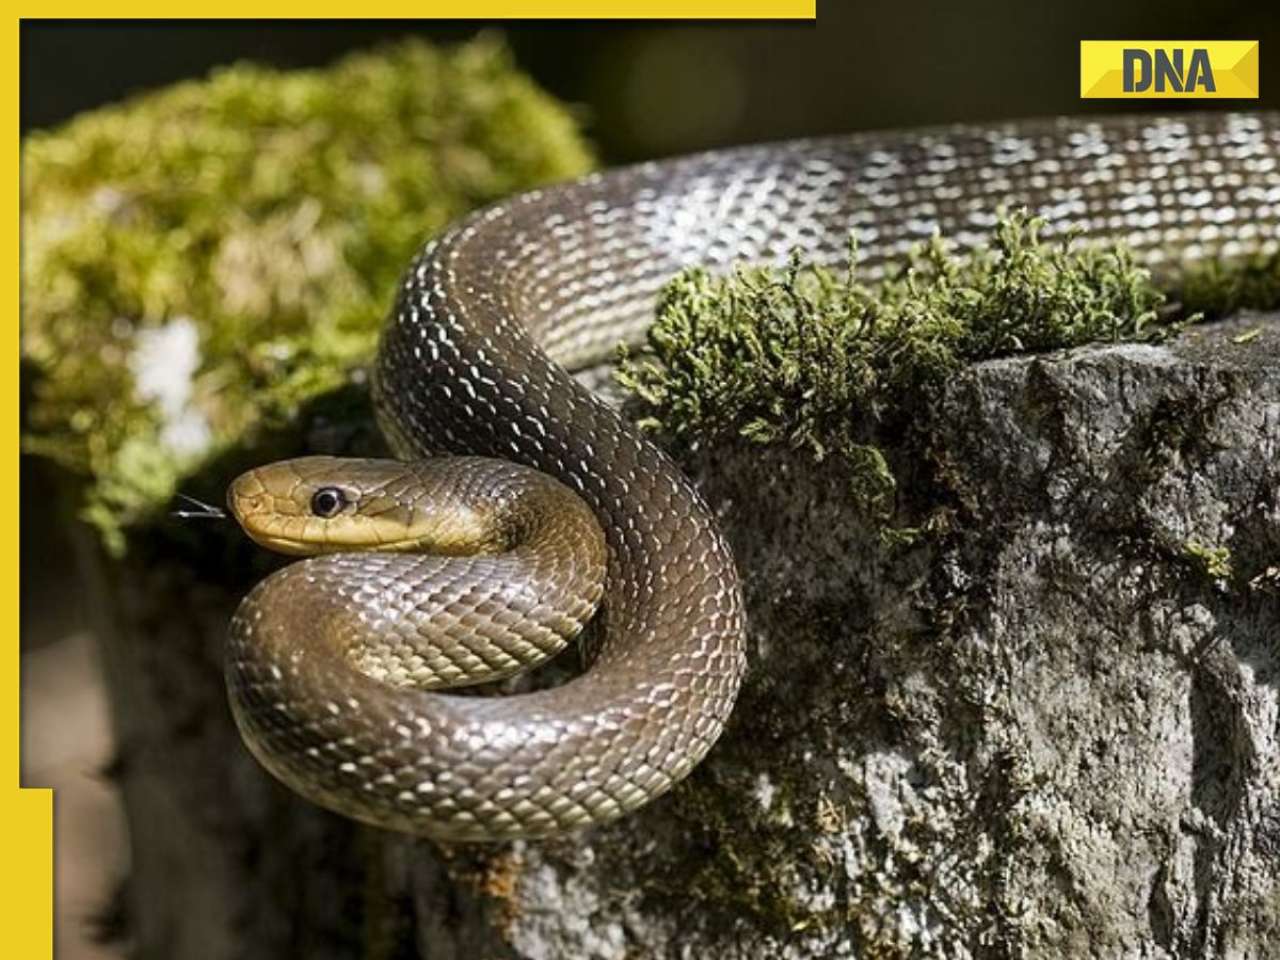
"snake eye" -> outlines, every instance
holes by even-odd
[[[331,518],[341,511],[348,501],[346,495],[339,487],[323,487],[316,491],[312,497],[310,506],[312,513],[321,518]]]

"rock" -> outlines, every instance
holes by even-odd
[[[124,561],[90,560],[122,756],[115,769],[133,825],[134,871],[122,900],[127,929],[139,955],[256,958],[646,958],[1035,957],[1258,958],[1280,956],[1280,692],[1280,314],[1252,315],[1190,331],[1168,346],[1103,346],[986,362],[959,375],[905,436],[881,438],[901,482],[894,524],[922,532],[893,538],[852,504],[848,474],[784,450],[727,443],[684,455],[720,515],[745,578],[751,625],[751,670],[729,730],[703,765],[668,795],[618,824],[551,842],[453,848],[365,829],[312,807],[264,774],[240,744],[226,707],[220,665],[227,618],[266,560],[246,545],[181,527],[156,541],[136,539]]]
[[[720,514],[746,580],[752,646],[751,672],[729,731],[705,763],[670,795],[617,825],[557,841],[492,850],[410,845],[424,956],[510,955],[524,958],[757,957],[1271,957],[1280,952],[1280,314],[1252,315],[1190,331],[1168,346],[1111,345],[986,362],[957,377],[901,450],[924,449],[901,492],[898,515],[926,530],[913,545],[894,545],[849,504],[847,478],[786,453],[728,444],[685,458]]]

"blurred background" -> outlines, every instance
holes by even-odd
[[[1078,42],[1082,39],[1169,38],[1262,40],[1262,105],[1280,104],[1280,63],[1267,53],[1280,41],[1280,5],[1262,0],[1232,0],[1212,4],[1191,0],[1080,0],[1067,4],[1033,4],[996,0],[879,4],[821,0],[817,22],[682,25],[599,22],[491,24],[389,21],[227,24],[23,22],[21,48],[21,129],[55,125],[84,109],[184,78],[201,76],[214,66],[245,58],[286,68],[326,64],[345,52],[409,34],[447,42],[500,26],[522,67],[559,99],[579,106],[584,124],[608,164],[736,143],[882,127],[1062,113],[1109,112],[1136,104],[1078,100]]]
[[[1110,112],[1136,105],[1078,100],[1078,42],[1082,39],[1165,38],[1262,40],[1262,107],[1280,105],[1280,4],[1244,0],[1207,4],[1197,0],[1078,0],[1069,4],[1031,4],[978,0],[962,3],[864,4],[823,0],[816,23],[699,24],[565,23],[496,25],[475,23],[164,23],[23,21],[20,53],[21,131],[53,127],[85,110],[245,59],[285,68],[323,65],[350,51],[411,34],[440,42],[461,41],[483,30],[500,30],[520,66],[548,91],[571,105],[606,166],[728,144],[874,128],[1063,113]],[[47,481],[41,462],[25,459],[22,474],[23,783],[57,788],[58,956],[75,960],[120,956],[120,948],[96,944],[96,934],[112,932],[112,892],[128,868],[125,827],[112,789],[102,774],[114,755],[86,614],[77,601],[71,547],[52,534],[40,493]]]

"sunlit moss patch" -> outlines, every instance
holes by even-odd
[[[882,280],[871,284],[860,277],[856,249],[851,248],[848,269],[841,274],[794,257],[786,268],[743,268],[722,277],[697,268],[680,274],[663,291],[645,352],[623,356],[619,379],[638,399],[645,423],[679,438],[737,436],[761,443],[782,443],[818,458],[840,457],[851,467],[856,492],[871,503],[883,501],[896,482],[879,447],[868,441],[876,425],[928,402],[951,375],[967,364],[1004,355],[1123,340],[1160,340],[1177,328],[1162,308],[1166,299],[1128,249],[1121,246],[1083,246],[1070,239],[1041,240],[1038,219],[1015,213],[1000,217],[989,247],[961,255],[940,238],[919,247]]]
[[[584,172],[593,160],[570,114],[517,70],[500,42],[485,39],[446,51],[413,41],[350,57],[327,69],[282,72],[244,64],[80,117],[59,129],[30,136],[22,146],[22,351],[31,379],[25,426],[25,448],[53,458],[88,482],[84,512],[116,548],[122,545],[120,530],[166,501],[181,478],[267,421],[286,419],[300,404],[339,385],[370,356],[400,275],[418,244],[456,217],[505,194]]]

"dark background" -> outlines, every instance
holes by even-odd
[[[1081,101],[1078,96],[1078,42],[1082,39],[1261,39],[1262,106],[1280,106],[1280,34],[1280,2],[1187,0],[1075,0],[1071,2],[980,0],[861,3],[856,0],[820,0],[817,22],[695,23],[583,22],[507,23],[501,26],[521,66],[556,96],[577,106],[606,163],[614,163],[727,144],[879,127],[1063,113],[1205,108],[1205,102]],[[437,40],[461,40],[492,24],[400,22],[217,23],[24,21],[21,32],[21,129],[56,125],[80,111],[245,58],[286,67],[321,65],[352,49],[411,33]],[[1207,106],[1231,108],[1230,100]]]

